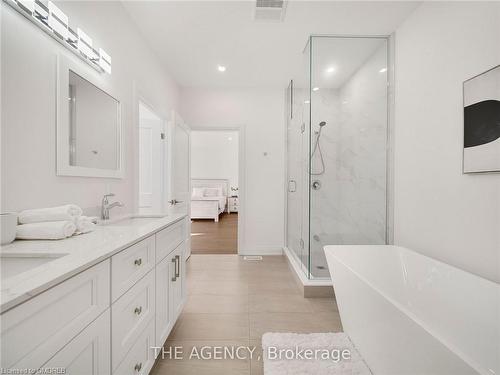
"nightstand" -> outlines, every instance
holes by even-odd
[[[239,204],[238,197],[228,197],[228,205],[227,212],[229,213],[234,212],[238,212],[238,206]]]

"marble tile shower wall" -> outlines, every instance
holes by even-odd
[[[326,169],[324,175],[313,175],[311,179],[321,181],[321,190],[311,190],[310,226],[311,236],[311,274],[317,277],[329,277],[322,246],[329,244],[384,244],[386,227],[386,154],[387,132],[387,73],[383,70],[387,63],[387,52],[385,44],[348,80],[340,88],[330,89],[322,89],[312,93],[311,108],[312,133],[311,138],[311,151],[313,149],[319,122],[326,121],[327,125],[323,128],[320,141]],[[312,173],[319,172],[321,164],[318,151],[312,159]]]

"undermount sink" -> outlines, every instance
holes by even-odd
[[[136,215],[115,219],[108,220],[104,221],[102,220],[98,222],[98,225],[111,226],[128,226],[140,224],[149,224],[149,223],[164,217],[168,215],[164,215],[158,214],[159,215],[153,214],[155,215]]]
[[[51,253],[33,253],[29,254],[0,254],[0,259],[1,281],[8,279],[13,276],[32,270],[42,265],[53,261],[68,254],[62,253],[55,254]]]

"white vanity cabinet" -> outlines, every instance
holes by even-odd
[[[155,340],[156,346],[161,346],[166,340],[173,326],[174,321],[172,312],[171,311],[170,291],[172,279],[175,274],[171,257],[167,256],[157,264],[156,269],[156,318],[155,316],[156,325]]]
[[[34,297],[5,312],[0,316],[1,330],[1,368],[23,369],[64,368],[66,374],[79,375],[147,375],[155,362],[153,346],[163,346],[184,305],[185,299],[185,269],[187,238],[185,217],[157,231],[151,231],[149,236],[117,252],[111,252],[107,259],[65,280]]]
[[[185,233],[186,229],[184,221],[178,223],[177,228],[168,228],[158,233],[156,239],[157,260],[156,271],[156,346],[162,346],[167,338],[184,305],[185,299],[185,280],[186,240],[178,233]],[[173,244],[177,244],[174,248]]]

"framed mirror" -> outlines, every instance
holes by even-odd
[[[77,176],[119,178],[123,178],[121,108],[121,103],[111,91],[102,81],[102,77],[66,57],[58,56],[57,106],[57,175],[64,176]]]

